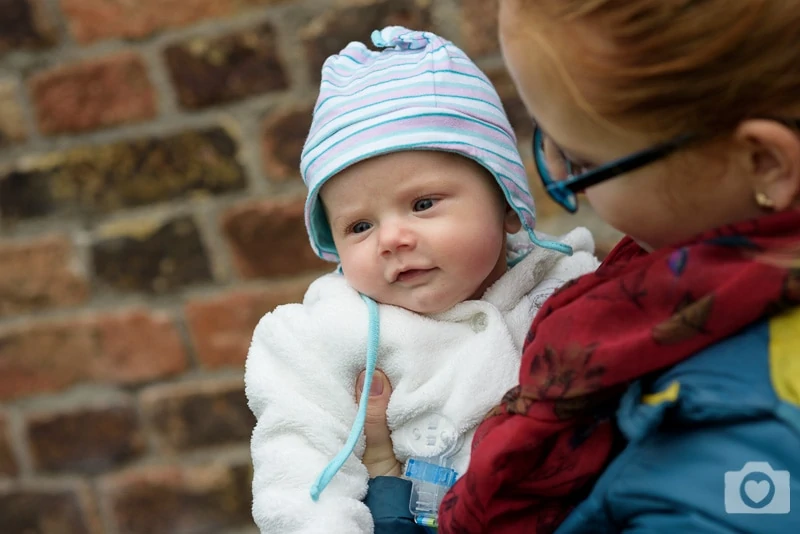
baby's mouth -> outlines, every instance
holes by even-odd
[[[400,272],[397,276],[395,281],[400,282],[406,282],[411,281],[433,271],[435,269],[411,269],[404,271]]]

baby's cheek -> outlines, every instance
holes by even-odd
[[[342,269],[345,279],[351,287],[362,293],[369,295],[377,290],[377,274],[374,267],[366,261],[362,259],[351,257],[342,257]]]
[[[469,266],[471,273],[488,275],[493,270],[501,256],[506,254],[503,248],[503,234],[498,232],[489,232],[484,229],[483,234],[478,233],[470,240],[465,244],[469,253],[464,255],[464,261]]]

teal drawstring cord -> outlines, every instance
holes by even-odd
[[[573,250],[571,246],[553,241],[541,240],[536,236],[531,229],[528,234],[532,242],[536,245],[543,248],[553,250],[564,254],[569,256],[573,256]]]
[[[375,301],[365,295],[361,295],[368,308],[369,323],[365,379],[357,414],[348,438],[344,446],[340,451],[329,463],[321,473],[311,488],[310,493],[312,500],[317,501],[324,490],[352,453],[363,431],[366,419],[367,403],[376,365],[379,342],[379,320],[378,307]]]

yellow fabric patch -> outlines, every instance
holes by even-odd
[[[668,387],[661,391],[656,393],[648,394],[642,396],[642,403],[650,405],[658,405],[667,402],[675,402],[679,396],[680,388],[680,383],[677,381],[672,381]]]
[[[775,317],[770,320],[770,338],[769,353],[771,381],[777,395],[783,401],[800,406],[800,306],[788,312]]]

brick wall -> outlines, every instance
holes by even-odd
[[[495,32],[495,3],[487,0],[0,0],[0,533],[157,534],[251,532],[248,439],[253,423],[243,395],[243,366],[250,335],[260,315],[280,304],[298,300],[311,279],[329,268],[310,253],[302,222],[303,187],[296,170],[323,59],[352,39],[366,39],[372,29],[390,23],[436,30],[464,47],[495,79],[526,152],[530,135],[528,121],[499,58]],[[541,228],[557,232],[573,225],[538,194]],[[606,249],[616,237],[588,216]]]

